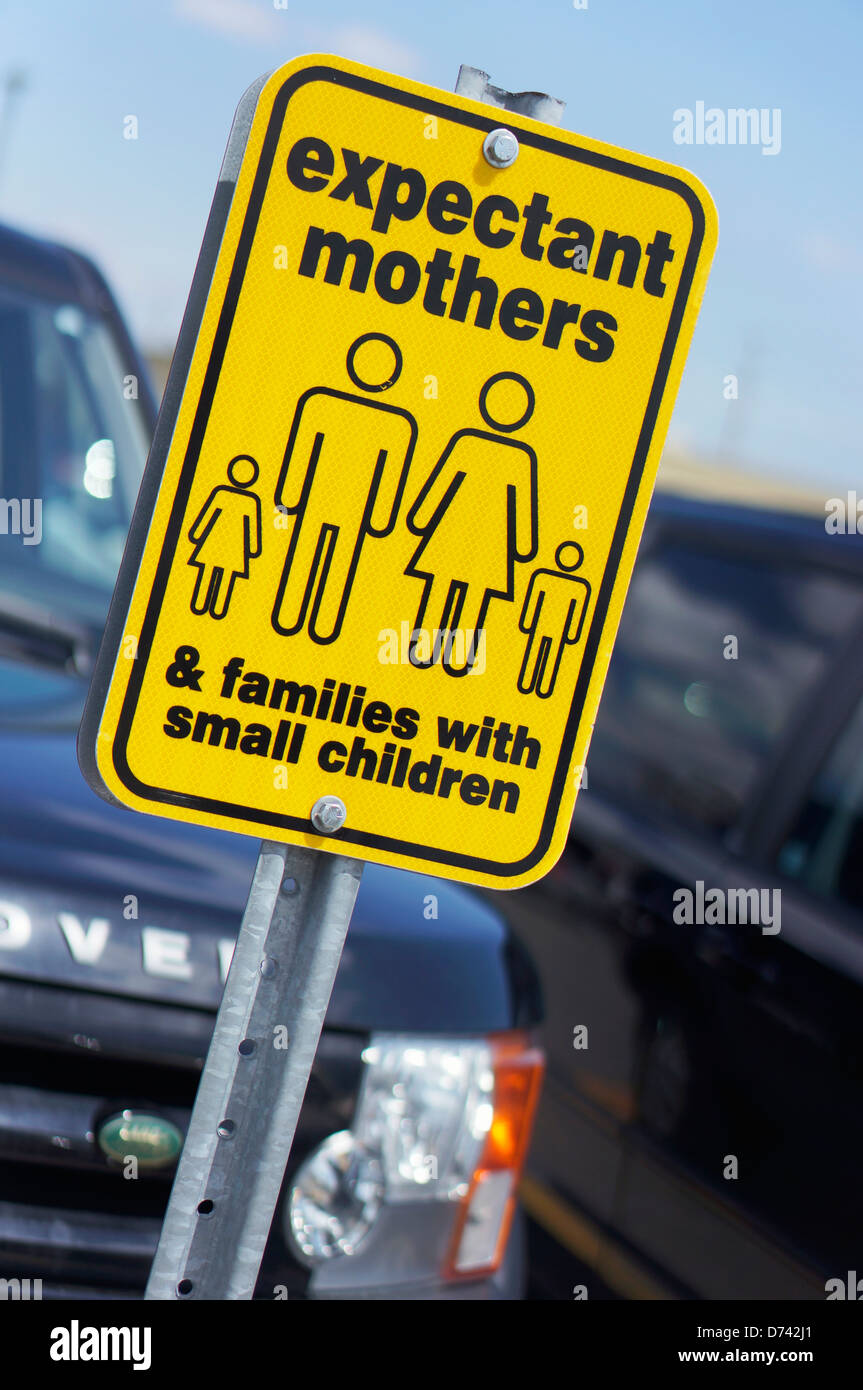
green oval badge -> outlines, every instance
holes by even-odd
[[[171,1122],[158,1116],[126,1110],[110,1118],[101,1125],[98,1132],[98,1144],[107,1157],[120,1163],[131,1157],[136,1158],[140,1167],[156,1169],[170,1166],[178,1156],[183,1144],[183,1133]]]

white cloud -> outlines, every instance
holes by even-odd
[[[362,25],[343,25],[330,32],[326,42],[327,49],[338,55],[401,75],[414,75],[420,64],[420,55],[411,47],[384,33]]]
[[[817,233],[813,236],[807,237],[803,244],[806,259],[819,270],[829,273],[857,273],[861,266],[861,256],[856,247],[827,233]]]
[[[354,23],[325,28],[315,24],[294,23],[291,28],[292,43],[296,51],[328,52],[402,75],[415,75],[421,64],[420,54],[406,43],[372,27]],[[242,40],[250,43],[267,44],[286,37],[289,9],[275,11],[271,0],[174,0],[174,14],[178,19],[228,38]]]
[[[285,35],[285,23],[287,16],[284,11],[276,12],[270,0],[175,0],[175,12],[178,17],[200,27],[231,38],[238,38],[251,43],[268,43]]]

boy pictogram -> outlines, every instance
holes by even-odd
[[[275,494],[276,505],[295,519],[272,614],[272,626],[280,634],[291,637],[307,626],[310,639],[323,645],[335,641],[341,631],[364,544],[368,538],[383,538],[392,532],[402,500],[417,435],[416,421],[405,409],[325,386],[306,390],[297,405]],[[402,370],[402,353],[394,340],[380,333],[367,333],[352,343],[347,355],[347,373],[354,385],[367,394],[381,393],[394,385]],[[365,364],[362,377],[356,363],[359,354]]]
[[[562,542],[554,553],[557,569],[538,569],[531,575],[519,622],[519,630],[527,635],[524,657],[517,682],[518,690],[523,694],[535,694],[542,699],[551,697],[560,667],[565,647],[577,643],[582,633],[590,596],[590,583],[573,573],[583,563],[583,549],[576,542]]]
[[[259,497],[249,490],[258,478],[259,468],[255,458],[239,454],[228,463],[227,474],[231,486],[220,485],[213,489],[188,533],[195,547],[188,563],[198,570],[190,605],[193,613],[200,615],[208,612],[216,620],[226,616],[236,580],[249,577],[250,561],[261,555],[261,506]]]

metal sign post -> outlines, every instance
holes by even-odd
[[[363,869],[363,862],[264,840],[146,1292],[146,1299],[251,1300]]]

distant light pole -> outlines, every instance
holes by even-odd
[[[15,108],[16,101],[27,87],[28,75],[23,69],[8,69],[2,80],[2,105],[0,105],[0,183],[1,185],[7,151],[9,147],[13,113]]]

